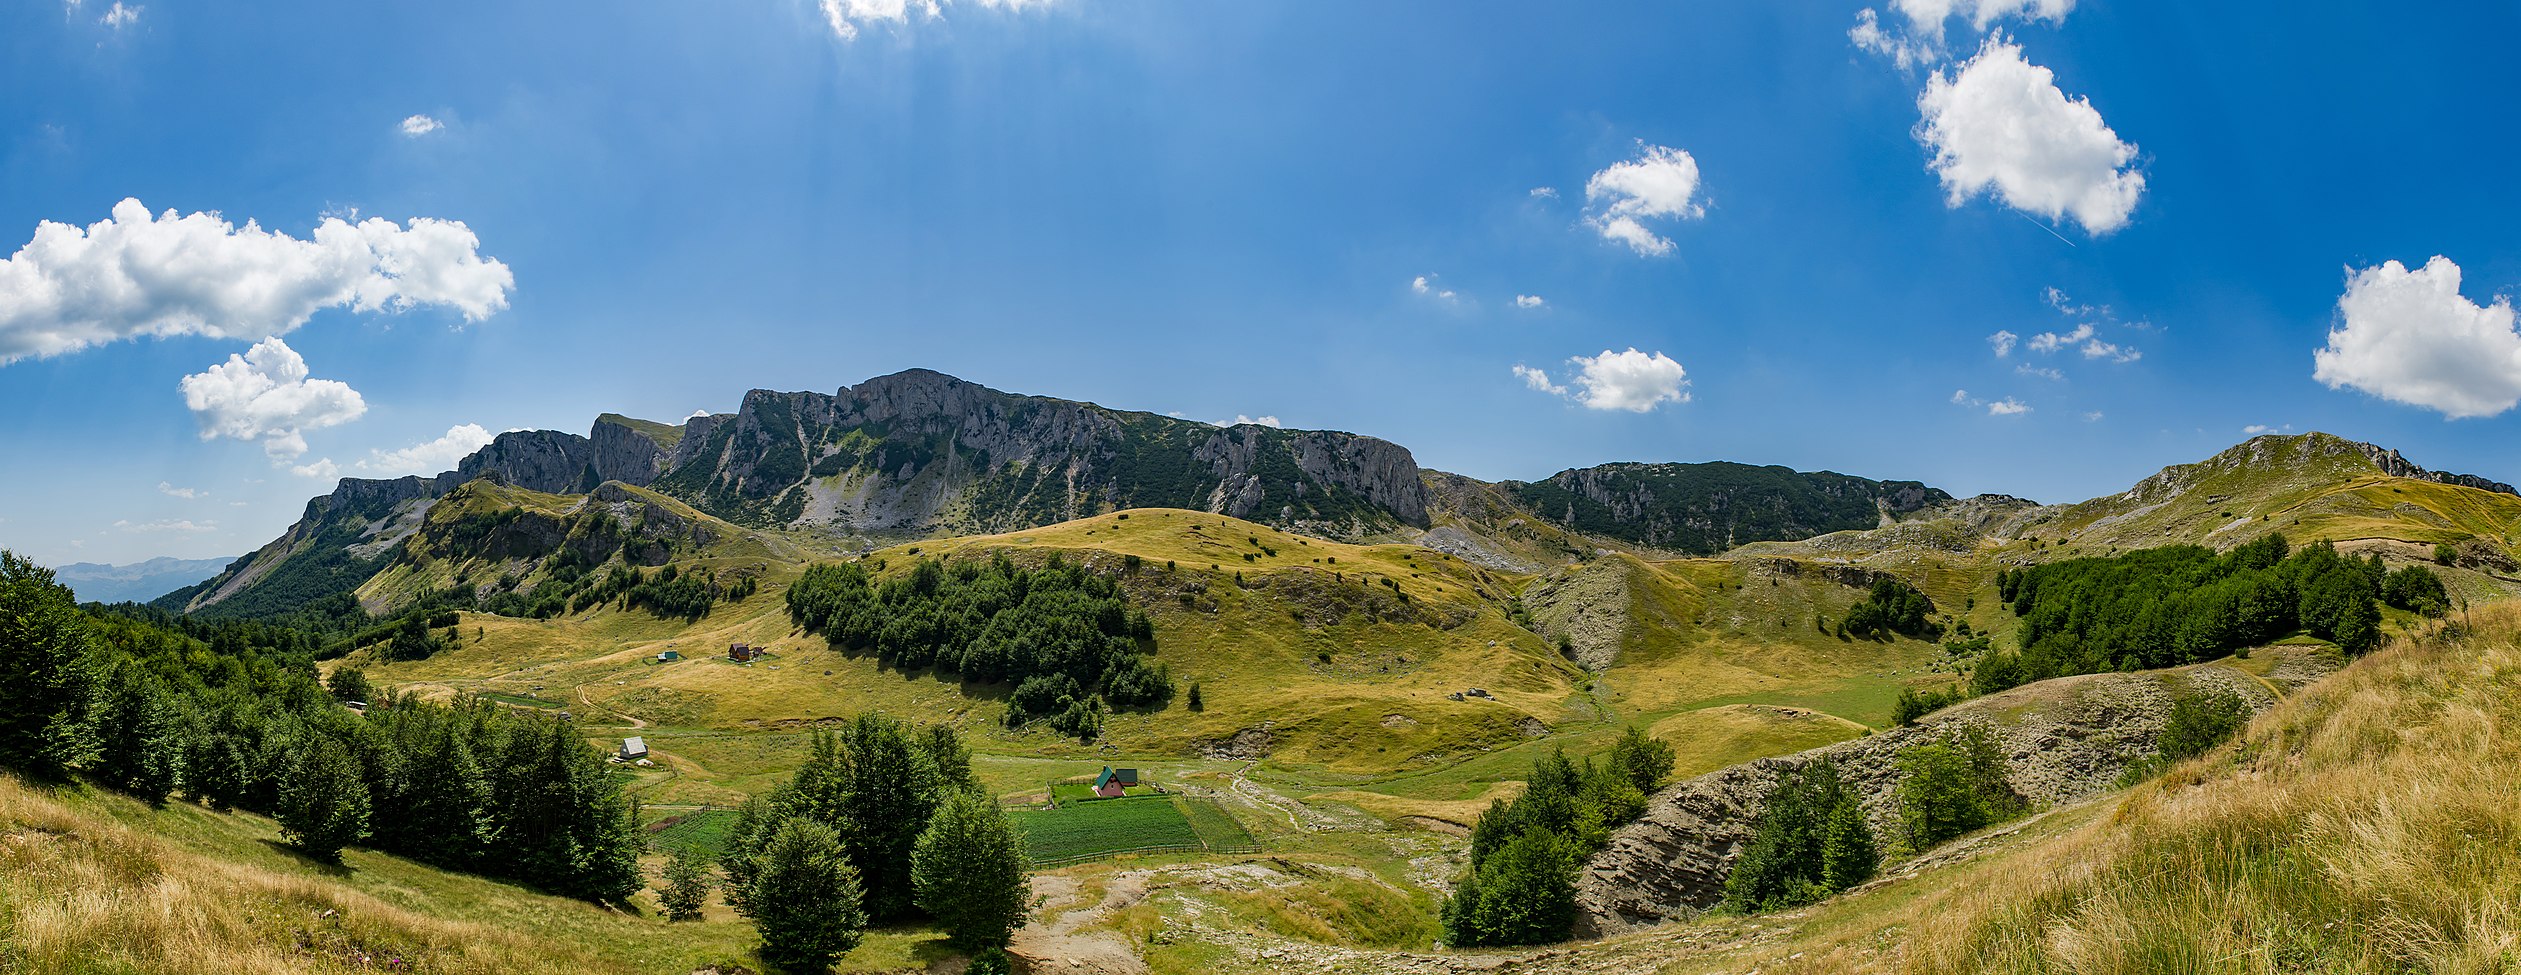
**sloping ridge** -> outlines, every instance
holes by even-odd
[[[1585,866],[1578,885],[1579,936],[1599,937],[1698,913],[1715,906],[1766,797],[1784,774],[1820,759],[1831,759],[1861,796],[1876,835],[1888,837],[1898,828],[1896,756],[1908,747],[1938,740],[1960,723],[1978,724],[1994,732],[2011,765],[2007,783],[2034,804],[2067,804],[2094,798],[2111,788],[2129,763],[2150,753],[2161,733],[2176,687],[2191,686],[2231,689],[2257,711],[2276,703],[2268,686],[2234,669],[2208,664],[2169,672],[2086,675],[2054,679],[1979,698],[1928,716],[1919,723],[1800,753],[1727,768],[1679,783],[1651,797],[1646,815],[1615,832],[1608,846]],[[2333,658],[2291,650],[2281,671],[2289,683],[2306,683],[2334,668]]]

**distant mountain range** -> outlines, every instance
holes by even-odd
[[[751,391],[735,413],[698,415],[676,425],[603,414],[585,436],[549,430],[506,432],[443,475],[386,480],[344,479],[276,541],[158,602],[168,609],[271,616],[354,590],[386,568],[438,500],[480,478],[542,494],[584,496],[610,481],[654,492],[735,528],[859,546],[1032,528],[1122,509],[1160,507],[1202,510],[1331,540],[1412,541],[1499,567],[1529,567],[1607,546],[1698,557],[1760,542],[1790,542],[1933,517],[1958,505],[1995,510],[1921,483],[1730,463],[1617,463],[1566,470],[1539,481],[1490,483],[1421,468],[1406,447],[1354,433],[1211,424],[1054,398],[1006,393],[927,370],[910,370],[825,393]],[[2322,464],[2504,493],[2511,487],[2479,477],[2434,474],[2376,446],[2311,435],[2253,440],[2248,456],[2268,455],[2268,444],[2313,444]],[[2005,510],[2037,506],[2001,497]]]
[[[227,558],[189,560],[160,557],[133,564],[115,565],[82,562],[61,566],[55,570],[56,580],[72,589],[80,600],[109,603],[124,602],[147,602],[200,581],[220,571],[234,560]]]

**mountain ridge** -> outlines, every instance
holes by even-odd
[[[468,481],[488,476],[529,491],[583,496],[609,481],[656,491],[737,526],[820,535],[867,545],[1022,530],[1123,509],[1157,507],[1208,511],[1330,540],[1410,540],[1520,572],[1614,548],[1703,557],[1763,543],[1797,544],[1879,531],[1889,541],[1929,535],[1944,548],[2070,524],[2128,541],[2167,536],[2236,544],[2257,532],[2227,514],[2211,526],[2183,505],[2178,525],[2162,513],[2169,500],[2210,481],[2262,483],[2303,474],[2310,489],[2357,477],[2412,480],[2514,496],[2511,485],[2474,475],[2433,472],[2386,448],[2319,433],[2259,436],[2198,463],[2169,466],[2123,492],[2069,505],[2036,505],[2000,494],[1961,499],[1925,483],[1728,462],[1618,462],[1563,470],[1535,481],[1488,482],[1420,467],[1407,447],[1361,434],[1242,425],[1223,426],[1051,397],[1003,392],[930,370],[909,369],[824,393],[749,390],[737,412],[696,414],[675,425],[602,413],[583,436],[548,429],[505,432],[443,474],[386,479],[344,478],[278,538],[207,579],[158,600],[168,610],[271,614],[359,586],[427,517],[427,507]],[[2514,541],[2455,511],[2434,535]]]

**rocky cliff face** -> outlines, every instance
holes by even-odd
[[[622,424],[599,421],[587,438],[554,431],[507,432],[460,462],[457,469],[431,477],[411,476],[389,479],[343,478],[329,494],[310,500],[301,518],[277,539],[201,583],[163,596],[154,605],[187,613],[211,608],[244,616],[289,612],[320,596],[350,591],[375,572],[399,545],[423,525],[428,507],[463,484],[484,476],[547,493],[584,493],[611,479],[642,486],[654,480],[667,454],[652,439]]]
[[[1828,472],[1806,473],[1789,469],[1717,462],[1698,464],[1614,464],[1568,470],[1536,483],[1509,482],[1500,486],[1537,514],[1579,531],[1689,554],[1712,554],[1751,542],[1797,540],[1835,531],[1876,527],[1889,519],[1953,500],[1943,491],[1913,481],[1879,481]]]
[[[755,390],[735,415],[693,418],[656,486],[731,521],[887,535],[1014,530],[1126,507],[1168,506],[1206,510],[1338,537],[1427,522],[1426,492],[1409,451],[1384,441],[1345,433],[1283,430],[1249,425],[1228,428],[1064,400],[1008,394],[921,369],[822,394]]]
[[[1822,758],[1831,759],[1860,794],[1871,827],[1886,841],[1898,827],[1896,758],[1905,748],[1938,740],[1965,723],[1994,731],[2010,760],[2009,786],[2034,804],[2066,804],[2090,799],[2110,789],[2129,764],[2152,753],[2163,728],[2175,687],[2186,684],[2232,689],[2256,710],[2275,702],[2266,686],[2234,670],[2205,666],[2175,677],[2144,674],[2096,674],[2042,682],[1965,703],[1930,716],[1916,726],[1896,728],[1828,747],[1728,768],[1673,785],[1651,798],[1646,815],[1615,832],[1608,846],[1585,866],[1578,885],[1579,936],[1597,937],[1695,914],[1722,902],[1723,888],[1768,794],[1785,773]],[[2267,650],[2290,654],[2274,674],[2276,683],[2307,683],[2334,668],[2335,660],[2289,650]]]
[[[651,438],[625,425],[599,420],[585,437],[554,431],[513,431],[499,435],[492,442],[461,461],[448,488],[494,471],[516,486],[548,493],[584,493],[609,480],[643,487],[654,481],[665,464],[666,451]]]

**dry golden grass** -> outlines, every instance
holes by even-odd
[[[1754,954],[1685,959],[1672,970],[1755,967],[1764,972],[2071,972],[2086,975],[2150,972],[2509,972],[2521,970],[2521,603],[2482,608],[2466,631],[2454,626],[2400,641],[2257,718],[2237,742],[2130,792],[2083,827],[1972,864],[1839,901],[1812,914],[1798,937]]]
[[[0,776],[0,971],[36,973],[151,972],[255,975],[307,972],[394,970],[511,975],[615,971],[615,967],[571,949],[487,925],[434,919],[314,877],[201,856],[124,825],[85,814],[12,777]]]

